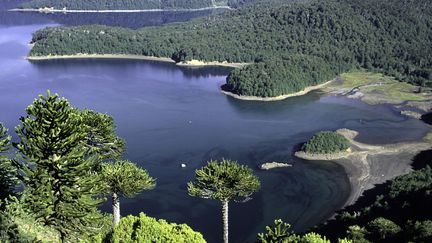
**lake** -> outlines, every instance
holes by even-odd
[[[49,26],[75,23],[73,19],[85,19],[78,16],[56,18],[52,16],[33,13],[9,13],[2,11],[0,15],[0,74],[0,120],[9,128],[14,140],[13,128],[18,124],[19,117],[25,115],[25,108],[40,94],[45,94],[48,89],[65,97],[76,107],[93,109],[113,116],[116,122],[118,134],[127,141],[127,158],[146,168],[157,181],[156,189],[144,192],[134,198],[122,200],[122,215],[137,214],[142,211],[151,216],[179,223],[186,223],[196,230],[202,232],[208,242],[220,242],[222,237],[222,225],[221,206],[219,202],[187,196],[186,183],[193,179],[195,169],[202,167],[210,159],[230,158],[250,166],[259,177],[262,184],[261,190],[247,203],[230,203],[230,239],[234,242],[253,241],[258,233],[278,217],[290,223],[296,231],[301,231],[325,220],[344,204],[350,192],[350,186],[344,169],[335,163],[319,161],[304,161],[293,157],[292,152],[317,131],[349,128],[360,132],[359,141],[370,143],[388,143],[414,140],[423,136],[429,128],[420,121],[403,117],[389,106],[372,106],[353,100],[337,97],[326,97],[317,92],[303,96],[275,102],[256,102],[235,100],[220,93],[220,88],[230,70],[226,68],[183,68],[169,63],[131,60],[57,60],[32,63],[24,59],[30,49],[31,34],[37,30]],[[294,164],[289,168],[261,171],[257,169],[259,164],[273,161],[284,161]],[[151,24],[130,20],[131,16],[126,16],[127,22],[111,24],[124,26],[129,21],[135,23],[130,27],[137,28]],[[161,23],[187,20],[198,15],[178,17]],[[150,15],[142,14],[134,18],[155,19],[155,12]],[[117,19],[107,15],[101,23],[109,24]],[[108,203],[101,208],[107,212],[111,208]],[[187,164],[187,168],[181,168],[181,163]]]

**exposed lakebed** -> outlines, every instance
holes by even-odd
[[[417,140],[428,131],[428,126],[418,120],[402,117],[388,105],[370,106],[358,101],[335,97],[323,97],[317,91],[304,96],[275,102],[257,102],[236,100],[221,94],[220,87],[224,82],[229,69],[208,67],[199,69],[179,67],[169,63],[129,60],[56,60],[32,63],[24,59],[29,50],[28,43],[33,32],[50,24],[56,24],[52,19],[38,22],[22,21],[27,15],[20,13],[21,24],[0,24],[0,102],[1,106],[0,119],[12,132],[20,116],[25,115],[25,108],[38,95],[49,89],[65,97],[77,107],[92,109],[112,115],[116,120],[119,135],[127,141],[127,158],[148,169],[151,175],[157,178],[156,190],[142,193],[135,198],[122,201],[122,215],[135,214],[142,211],[151,216],[181,223],[186,223],[202,233],[209,242],[219,242],[222,234],[220,204],[213,201],[193,198],[187,195],[186,182],[194,178],[194,170],[202,166],[210,159],[230,158],[251,166],[262,181],[262,189],[248,203],[232,203],[230,213],[231,238],[234,243],[251,240],[276,218],[281,218],[293,225],[295,230],[303,230],[326,219],[345,203],[350,193],[350,185],[344,169],[333,162],[313,161],[304,161],[291,156],[294,150],[318,130],[333,130],[344,127],[360,132],[359,141],[375,144]],[[272,161],[291,162],[292,167],[263,171],[258,169],[259,164]],[[187,167],[181,168],[181,163],[185,163]],[[110,210],[108,203],[104,210]]]

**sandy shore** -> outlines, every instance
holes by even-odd
[[[221,90],[222,93],[231,97],[242,100],[255,101],[278,101],[286,99],[292,97],[301,96],[306,94],[312,91],[320,89],[333,82],[335,80],[331,80],[324,83],[318,85],[306,87],[304,90],[294,93],[273,97],[267,97],[247,96],[239,95],[232,93],[228,91]]]
[[[151,56],[132,55],[114,54],[77,54],[75,55],[63,55],[41,56],[30,56],[26,57],[26,59],[34,61],[50,60],[59,59],[88,59],[86,58],[93,59],[127,59],[142,60],[161,61],[166,62],[175,63],[172,59],[168,58],[155,57]]]
[[[359,134],[355,131],[345,129],[340,129],[336,131],[346,137],[351,142],[351,152],[339,154],[334,157],[326,155],[309,155],[299,151],[295,155],[300,158],[307,160],[331,160],[343,166],[347,173],[351,186],[351,192],[345,206],[353,204],[362,195],[364,191],[373,188],[375,185],[383,183],[400,175],[406,174],[412,171],[411,165],[413,157],[421,151],[432,148],[430,143],[421,141],[420,142],[402,143],[383,145],[371,145],[358,142],[353,139]]]
[[[198,60],[193,60],[189,61],[177,63],[177,65],[182,66],[196,67],[209,66],[215,66],[228,67],[239,68],[252,64],[250,63],[230,63],[225,61],[223,62],[219,62],[215,61],[211,62],[207,62]]]
[[[43,8],[37,9],[24,9],[17,8],[8,10],[8,11],[19,12],[30,12],[53,13],[58,13],[56,12],[63,13],[126,13],[149,12],[188,12],[201,11],[217,9],[226,9],[231,10],[233,9],[227,6],[216,6],[214,7],[209,7],[193,9],[146,9],[124,10],[74,10],[64,9],[66,10],[60,9]]]
[[[60,55],[38,56],[27,56],[26,58],[27,60],[36,61],[50,60],[59,59],[124,59],[141,60],[160,61],[164,62],[175,63],[176,62],[170,58],[162,57],[147,56],[137,55],[115,54],[78,54],[74,55]],[[206,62],[193,60],[189,62],[176,63],[177,66],[192,67],[217,66],[239,68],[249,64],[250,63],[239,63],[217,62]]]

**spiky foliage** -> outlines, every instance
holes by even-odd
[[[8,134],[8,130],[4,127],[2,123],[0,123],[0,205],[2,204],[1,201],[2,201],[12,194],[16,181],[14,170],[11,164],[11,160],[6,156],[1,154],[6,153],[10,149],[11,145],[11,138]]]
[[[26,110],[28,116],[20,118],[21,124],[15,128],[20,140],[16,147],[20,155],[14,164],[18,167],[25,190],[23,196],[25,205],[34,213],[36,218],[45,224],[51,226],[59,232],[62,241],[84,231],[91,232],[92,225],[100,215],[97,210],[97,206],[102,202],[92,197],[101,189],[97,187],[100,185],[99,177],[92,175],[91,169],[94,162],[87,157],[84,143],[85,133],[82,123],[82,118],[76,114],[68,101],[63,98],[59,98],[58,94],[53,95],[48,91],[47,97],[40,95]]]
[[[281,219],[277,219],[273,221],[275,225],[274,227],[266,226],[266,233],[259,233],[258,236],[258,241],[262,243],[278,242],[282,242],[287,239],[291,237],[292,238],[296,238],[298,237],[292,235],[295,235],[291,229],[291,225],[282,221]]]
[[[124,140],[118,137],[115,132],[116,128],[114,120],[111,116],[91,110],[86,109],[82,111],[77,110],[82,119],[84,129],[86,133],[85,138],[85,142],[86,146],[90,151],[90,153],[95,154],[102,160],[108,160],[117,159],[121,157],[124,152],[125,148],[125,144]]]
[[[129,161],[125,160],[119,160],[112,164],[108,163],[102,165],[101,174],[103,182],[106,184],[106,192],[112,195],[113,217],[114,226],[118,224],[120,219],[120,197],[123,196],[128,197],[132,197],[143,190],[149,190],[154,188],[156,184],[155,179],[149,176],[148,172],[144,169],[140,168],[133,163]]]
[[[196,170],[196,181],[188,183],[188,190],[190,195],[203,198],[207,198],[219,200],[229,200],[238,197],[247,197],[259,189],[260,185],[259,179],[254,175],[251,169],[244,165],[240,165],[235,161],[223,159],[221,162],[215,161],[211,161],[203,168]]]
[[[204,198],[208,198],[222,201],[223,229],[224,233],[223,238],[225,243],[228,243],[228,202],[232,199],[238,197],[249,197],[254,192],[258,190],[260,186],[260,181],[253,173],[251,169],[244,165],[240,165],[235,161],[227,160],[223,159],[221,162],[213,161],[208,162],[207,166],[200,169],[196,170],[196,178],[194,182],[189,182],[188,187],[189,195]]]
[[[154,188],[156,184],[155,179],[150,176],[146,170],[139,167],[131,161],[125,160],[120,160],[113,163],[109,163],[103,164],[101,172],[103,179],[104,183],[106,183],[108,187],[108,192],[113,193],[113,192],[126,197],[132,197],[143,190],[149,190]]]

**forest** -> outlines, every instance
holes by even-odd
[[[228,77],[225,89],[240,95],[250,95],[266,97],[278,95],[293,91],[298,91],[310,84],[320,83],[330,79],[341,73],[354,68],[362,68],[385,73],[402,81],[424,86],[430,86],[432,77],[432,7],[427,0],[390,0],[386,1],[333,0],[286,4],[276,7],[272,5],[249,6],[238,10],[210,16],[185,23],[145,28],[134,31],[130,29],[101,26],[59,27],[43,29],[35,33],[31,42],[35,44],[29,56],[70,55],[81,53],[98,54],[130,54],[163,57],[170,57],[178,63],[190,60],[241,62],[254,63],[243,70],[236,70]],[[301,85],[293,84],[299,81],[305,83]]]
[[[21,4],[20,7],[25,9],[32,8],[39,8],[52,7],[55,9],[62,9],[64,8],[72,10],[129,10],[160,9],[171,10],[186,9],[196,9],[220,6],[235,8],[237,8],[251,4],[259,3],[282,2],[281,0],[91,0],[93,1],[85,0],[76,0],[72,1],[66,0],[32,0],[32,1]],[[293,2],[297,0],[289,0]]]

